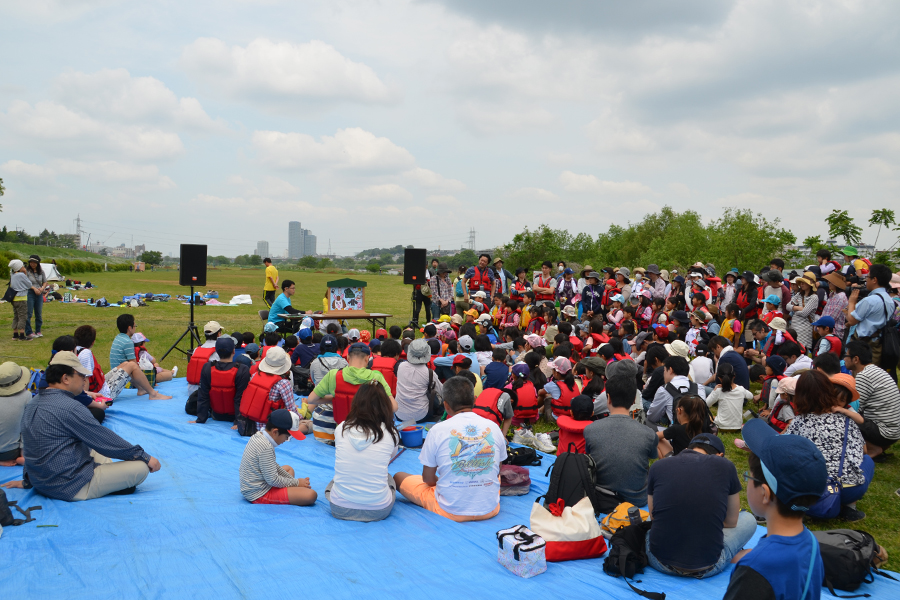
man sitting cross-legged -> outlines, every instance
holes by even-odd
[[[495,423],[472,412],[475,400],[473,385],[464,377],[456,376],[446,380],[443,389],[443,402],[448,419],[433,426],[425,440],[419,459],[423,465],[422,476],[401,472],[394,475],[397,488],[407,500],[439,515],[458,522],[487,520],[499,513],[499,472],[501,463],[507,456],[505,440],[500,429]]]

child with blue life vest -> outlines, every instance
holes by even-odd
[[[748,458],[749,472],[745,472],[747,502],[755,516],[765,518],[768,533],[750,550],[743,550],[736,554],[732,562],[736,564],[723,600],[758,600],[762,599],[811,600],[821,597],[824,567],[816,539],[803,523],[803,517],[808,508],[817,502],[824,491],[828,474],[825,461],[821,453],[811,441],[799,435],[779,435],[761,419],[753,419],[743,426],[743,440],[751,453]]]

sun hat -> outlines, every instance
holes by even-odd
[[[82,364],[74,353],[70,351],[62,351],[56,353],[52,358],[49,364],[52,365],[61,365],[69,367],[81,374],[89,377],[92,373]]]
[[[781,297],[776,294],[770,294],[765,298],[764,302],[775,305],[777,308],[781,303]]]
[[[9,262],[8,266],[12,270],[10,271],[16,272],[20,271],[24,266],[24,262],[18,259],[14,259]]]
[[[649,264],[646,270],[647,273],[651,273],[653,274],[660,275],[661,273],[659,268],[658,265],[654,264]]]
[[[527,364],[522,363],[518,363],[513,366],[511,372],[514,377],[527,378],[530,374],[530,370]]]
[[[468,335],[464,335],[459,338],[457,342],[460,349],[469,352],[473,345],[473,339]]]
[[[259,370],[270,374],[281,375],[289,371],[291,367],[291,362],[283,349],[277,346],[272,346],[268,350],[264,359],[259,364]]]
[[[5,362],[0,365],[0,397],[12,396],[21,392],[26,389],[29,383],[31,374],[30,369],[20,366],[13,362]]]
[[[762,419],[756,418],[747,422],[742,428],[742,436],[747,446],[760,460],[762,470],[769,487],[781,503],[796,512],[806,512],[808,508],[792,504],[795,499],[805,496],[821,496],[825,490],[828,474],[824,457],[814,443],[800,435],[780,435]]]
[[[536,348],[545,347],[547,344],[546,340],[543,337],[536,334],[529,334],[524,336],[526,341],[532,348]]]
[[[769,327],[774,330],[779,331],[785,332],[787,329],[787,323],[783,318],[779,317],[774,317],[769,324]]]
[[[132,342],[136,344],[141,343],[145,341],[150,341],[142,332],[137,332],[131,336]]]
[[[685,282],[685,278],[680,275],[676,275],[673,280],[675,283],[684,284]]]
[[[574,306],[570,305],[568,306],[567,306],[562,309],[562,313],[568,316],[577,316],[577,310]]]
[[[665,344],[665,348],[668,353],[673,356],[680,356],[686,358],[689,356],[689,349],[688,345],[684,342],[680,340],[675,340],[669,344]]]
[[[572,366],[571,362],[567,358],[563,357],[558,357],[550,362],[549,360],[549,365],[551,369],[561,374],[566,374],[571,370]]]
[[[779,381],[776,391],[779,394],[787,394],[794,395],[796,390],[797,381],[799,378],[799,376],[795,376],[793,377],[787,377]]]
[[[590,274],[594,270],[592,266],[590,265],[585,265],[581,272],[582,277],[584,277],[586,272]]]
[[[597,272],[595,271],[589,271],[585,279],[596,279],[598,283],[599,283],[601,279],[601,275]]]
[[[305,439],[305,435],[299,431],[300,425],[300,418],[298,414],[292,411],[285,409],[277,409],[270,413],[268,419],[268,423],[274,427],[287,430],[293,432],[291,436],[301,440]]]
[[[704,311],[700,310],[692,311],[691,316],[704,323],[708,321],[711,316],[710,314]]]
[[[499,262],[503,262],[503,258],[498,256],[493,260],[493,263],[491,263],[495,265]]]
[[[706,263],[706,268],[707,274],[711,277],[716,277],[716,271],[715,266],[711,263]]]
[[[437,273],[447,273],[451,272],[451,270],[446,263],[441,262],[438,266],[437,271]]]
[[[843,255],[848,256],[858,256],[858,251],[855,247],[851,246],[847,245],[849,246],[846,246],[840,251]]]
[[[639,349],[641,345],[651,337],[652,333],[648,331],[642,331],[635,337],[633,347]]]
[[[668,281],[670,277],[670,273],[669,271],[665,269],[661,269],[660,272],[660,276],[664,281]]]
[[[268,321],[264,327],[264,333],[272,333],[277,331],[277,326],[274,322]],[[208,331],[204,333],[206,333],[210,334],[215,332],[208,332]]]
[[[719,437],[711,433],[701,433],[692,439],[689,445],[698,444],[702,444],[711,448],[714,454],[725,454],[725,448],[723,443]]]
[[[215,351],[220,357],[225,357],[233,355],[235,348],[235,343],[233,338],[229,336],[222,336],[216,340],[215,347]]]
[[[474,309],[470,309],[464,312],[465,315],[470,316],[474,319],[477,319],[479,315],[478,311]]]
[[[451,316],[451,323],[458,325],[459,325],[463,324],[464,320],[463,316],[459,314],[455,314]]]
[[[900,289],[900,273],[893,273],[890,282],[890,287],[894,289]]]
[[[703,279],[698,279],[691,284],[705,290],[708,287],[706,283]]]
[[[817,320],[811,324],[814,328],[819,326],[823,327],[827,327],[831,329],[835,329],[835,321],[833,317],[828,315],[823,315]]]
[[[480,298],[487,298],[487,296],[486,292],[480,290],[473,293],[473,296]]]
[[[860,398],[860,394],[857,389],[854,376],[846,373],[838,373],[829,377],[830,380],[834,385],[841,386],[847,389],[851,392],[852,396],[851,402],[858,400]]]
[[[824,275],[823,279],[833,284],[842,291],[846,285],[846,280],[843,274],[839,271],[834,271]]]
[[[624,303],[624,296],[621,294],[616,294],[609,298],[611,302],[620,302]]]
[[[672,320],[676,321],[682,324],[689,324],[689,318],[687,312],[683,310],[674,310],[671,315]]]
[[[224,328],[216,321],[209,321],[204,327],[204,333],[210,335],[221,332]]]

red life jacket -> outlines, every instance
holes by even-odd
[[[535,293],[536,301],[549,300],[555,300],[555,296],[554,293]],[[545,280],[542,274],[538,279],[538,287],[547,288],[551,288],[550,283],[553,277],[550,277]]]
[[[577,385],[573,385],[574,389],[570,390],[566,384],[561,380],[555,381],[560,390],[560,398],[551,400],[551,407],[553,414],[557,416],[566,415],[571,416],[571,400],[581,393]]]
[[[557,424],[559,428],[558,452],[567,452],[586,453],[586,443],[584,437],[584,429],[593,422],[592,420],[582,421],[577,420],[567,415],[563,415],[557,418]],[[570,448],[570,444],[574,444],[574,448]]]
[[[539,415],[539,408],[537,394],[533,384],[528,380],[519,388],[514,390],[510,388],[505,390],[510,394],[514,413],[514,418],[524,420],[537,419]]]
[[[771,387],[773,382],[777,385],[778,382],[786,377],[783,375],[776,375],[772,376],[766,376],[764,380],[760,396],[760,402],[764,401],[767,406],[768,404],[771,393]]]
[[[779,419],[780,413],[785,406],[790,406],[796,415],[796,408],[793,402],[789,403],[779,398],[768,417],[768,422],[779,431],[783,431],[787,427],[788,423]]]
[[[351,384],[345,381],[343,375],[343,369],[336,372],[336,385],[334,390],[332,403],[333,411],[333,417],[336,424],[339,424],[345,420],[348,415],[354,397],[360,386]]]
[[[213,364],[211,367],[211,381],[209,393],[210,405],[213,412],[219,414],[228,415],[233,414],[234,408],[234,397],[236,393],[235,378],[238,370],[236,365],[224,371],[219,369]]]
[[[756,317],[758,312],[757,303],[757,297],[748,297],[747,292],[742,289],[738,294],[736,301],[736,303],[743,312],[744,318],[748,319]]]
[[[833,334],[830,334],[823,337],[828,340],[830,344],[830,348],[828,352],[835,354],[840,358],[841,357],[842,343],[841,339]],[[816,349],[818,355],[818,346]]]
[[[478,267],[473,267],[474,271],[473,277],[469,279],[468,284],[469,289],[471,292],[482,290],[489,294],[491,293],[492,287],[492,282],[490,278],[490,270],[489,268],[482,272]]]
[[[371,369],[380,372],[391,389],[392,395],[396,396],[397,377],[394,371],[397,361],[396,359],[387,357],[375,356],[372,360],[372,364]]]
[[[261,371],[252,377],[241,399],[240,410],[242,415],[256,422],[265,423],[273,410],[284,408],[284,401],[273,402],[269,400],[269,395],[272,388],[283,377]]]
[[[580,338],[574,335],[572,335],[568,338],[573,350],[572,358],[579,359],[582,357],[582,352],[584,348],[584,344]]]
[[[590,336],[592,340],[592,345],[590,349],[590,353],[593,357],[597,354],[599,349],[601,345],[609,342],[609,337],[604,334],[591,333]]]
[[[186,375],[188,384],[195,385],[199,385],[202,368],[208,362],[210,358],[215,352],[215,348],[203,348],[201,347],[194,350],[189,362]]]
[[[99,393],[105,384],[105,375],[95,356],[90,349],[83,348],[79,353],[86,351],[90,353],[93,361],[93,371],[90,377],[88,391],[95,393]]]
[[[496,388],[490,388],[483,391],[475,400],[473,412],[481,416],[494,422],[499,426],[503,423],[503,418],[498,406],[498,400],[504,391]]]

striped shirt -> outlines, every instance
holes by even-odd
[[[886,371],[873,364],[869,364],[859,373],[855,376],[857,390],[860,394],[859,405],[859,413],[865,419],[876,423],[882,436],[889,440],[900,440],[900,391],[896,383]]]
[[[117,367],[124,362],[130,361],[136,359],[134,347],[134,343],[128,335],[120,333],[114,338],[110,352],[110,369]]]
[[[288,473],[278,465],[274,449],[276,444],[267,431],[259,431],[250,438],[244,451],[241,462],[239,472],[241,493],[248,501],[252,502],[259,499],[274,487],[280,488],[295,487],[299,485],[298,480],[290,477]]]

